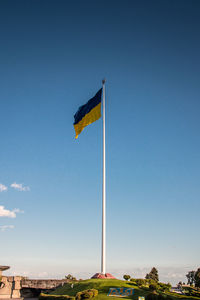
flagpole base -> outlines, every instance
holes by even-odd
[[[102,274],[104,273],[98,273],[94,274],[91,278],[92,279],[116,279],[112,274],[108,273]]]

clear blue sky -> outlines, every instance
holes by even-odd
[[[199,183],[200,167],[200,83],[200,2],[191,0],[151,1],[59,1],[11,1],[0,1],[0,121],[1,135],[0,158],[0,218],[1,264],[11,265],[10,274],[23,274],[33,277],[61,277],[69,273],[86,278],[100,271],[101,213],[102,119],[84,129],[76,142],[73,126],[73,117],[79,106],[86,103],[100,88],[102,79],[106,77],[107,165],[107,271],[119,276],[125,272],[141,277],[153,266],[157,267],[163,281],[182,281],[187,271],[199,267],[200,240],[199,236],[200,187]]]

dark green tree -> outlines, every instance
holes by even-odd
[[[124,275],[123,278],[127,281],[132,277],[129,275]]]
[[[187,275],[186,273],[187,280],[188,278],[188,282],[187,285],[188,283],[191,287],[195,282],[195,271],[189,271]]]
[[[200,268],[198,268],[197,271],[196,271],[194,276],[195,286],[196,287],[200,288]]]
[[[153,267],[151,271],[149,272],[151,273],[146,274],[146,278],[145,276],[146,279],[151,279],[157,282],[159,281],[159,278],[157,269],[154,267]]]

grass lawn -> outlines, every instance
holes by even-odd
[[[94,300],[113,300],[113,299],[117,300],[118,297],[113,297],[107,296],[110,287],[111,288],[122,288],[120,287],[134,288],[134,294],[131,298],[131,299],[136,300],[138,300],[138,296],[144,296],[144,297],[150,292],[148,288],[142,287],[144,288],[140,288],[133,282],[128,281],[113,279],[88,279],[90,280],[85,280],[74,283],[74,285],[72,289],[71,284],[64,284],[64,286],[58,288],[50,294],[59,295],[63,295],[76,296],[77,292],[93,288],[98,290],[99,292],[98,296],[94,298],[96,299]],[[182,300],[197,299],[199,300],[200,298],[181,295],[168,292],[170,293],[165,293],[165,295],[170,295],[173,299],[174,300]],[[130,297],[124,297],[122,298],[131,300],[130,299]]]

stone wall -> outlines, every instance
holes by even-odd
[[[2,288],[0,288],[0,300],[2,299],[11,298],[30,297],[30,295],[33,295],[38,292],[39,294],[43,289],[43,291],[52,290],[60,286],[65,285],[63,284],[69,281],[66,279],[59,280],[49,279],[44,280],[28,279],[24,279],[23,277],[19,276],[2,276]]]
[[[39,280],[35,279],[23,279],[21,282],[21,287],[24,288],[29,288],[42,289],[46,290],[47,289],[53,289],[59,286],[64,284],[65,283],[69,281],[66,279],[59,280],[55,279],[43,279]]]
[[[2,282],[3,284],[1,289],[0,287],[0,299],[13,298],[20,298],[21,282],[22,277],[20,276],[2,276]]]

